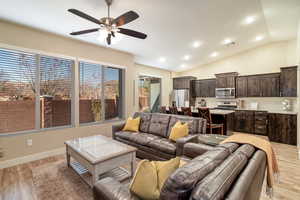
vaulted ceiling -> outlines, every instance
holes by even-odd
[[[134,39],[126,36],[119,42],[108,47],[135,54],[135,61],[138,63],[175,71],[185,70],[194,66],[210,62],[258,46],[275,41],[287,40],[296,38],[298,24],[300,17],[300,0],[190,0],[114,0],[111,10],[111,14],[114,18],[129,10],[135,10],[141,18],[123,27],[145,32],[149,37],[145,40]],[[104,43],[97,41],[98,33],[92,33],[81,36],[70,36],[69,32],[98,27],[96,25],[69,13],[66,9],[75,8],[85,12],[99,19],[107,15],[107,8],[104,0],[53,0],[49,1],[33,0],[11,0],[1,2],[0,11],[0,19],[4,19],[65,36],[104,46],[108,46]],[[224,45],[225,39],[236,42],[234,45]],[[196,49],[194,46],[196,41],[198,44]]]

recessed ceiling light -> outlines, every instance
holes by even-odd
[[[255,39],[255,41],[260,41],[264,39],[264,36],[258,35],[260,36],[256,36]]]
[[[217,52],[213,52],[211,55],[211,57],[216,57],[220,54]]]
[[[246,17],[246,18],[244,22],[246,23],[244,24],[251,24],[255,21],[255,17],[253,16],[250,16]]]
[[[180,66],[181,68],[185,68],[187,66],[185,64],[181,64]]]
[[[196,48],[200,47],[202,43],[200,41],[196,41],[193,43],[193,47]]]
[[[165,62],[166,60],[166,58],[164,57],[160,57],[159,60],[161,62]]]
[[[227,40],[226,38],[223,42],[224,45],[227,45],[233,42],[232,40],[227,38]]]
[[[191,56],[189,55],[185,55],[183,58],[183,60],[187,60],[185,61],[190,60]]]

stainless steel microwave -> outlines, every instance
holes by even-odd
[[[232,99],[235,98],[235,88],[216,88],[216,98],[228,99]]]

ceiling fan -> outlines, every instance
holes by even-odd
[[[139,16],[136,12],[132,11],[129,11],[116,18],[112,18],[110,15],[110,7],[112,4],[113,0],[105,0],[106,3],[108,7],[108,16],[104,17],[99,20],[86,14],[83,12],[76,9],[68,9],[69,12],[87,20],[95,23],[101,26],[98,28],[89,29],[70,33],[70,35],[80,35],[94,32],[101,31],[102,37],[104,36],[108,45],[112,44],[112,38],[116,38],[116,34],[120,33],[129,36],[141,39],[146,39],[147,35],[143,33],[129,29],[122,28],[120,27],[131,22],[137,19]]]

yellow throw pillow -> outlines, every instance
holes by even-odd
[[[160,192],[165,182],[170,175],[179,167],[180,161],[180,157],[177,157],[168,161],[152,161],[155,163],[157,171],[158,182],[158,186]]]
[[[143,199],[151,200],[155,200],[159,199],[160,191],[159,193],[158,184],[158,180],[156,167],[154,163],[147,160],[142,160],[138,165],[134,176],[130,185],[130,191],[132,192],[139,197]]]
[[[169,138],[171,140],[175,141],[180,138],[188,135],[189,130],[188,128],[188,124],[186,123],[183,124],[179,121],[172,127],[171,132]]]
[[[187,164],[187,161],[181,160],[180,161],[179,168],[182,167]]]
[[[137,132],[139,131],[140,117],[138,117],[134,119],[131,117],[129,117],[126,122],[125,127],[124,125],[123,131],[128,131]]]

